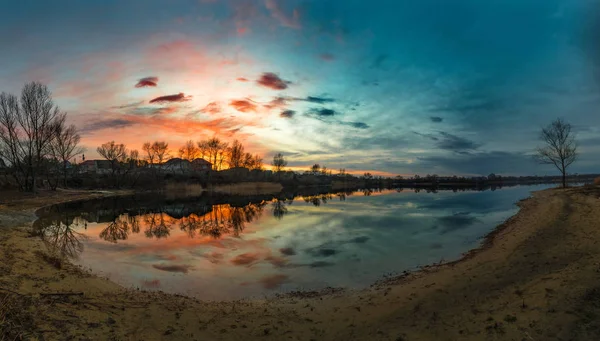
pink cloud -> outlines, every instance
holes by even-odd
[[[180,102],[189,101],[191,98],[191,96],[187,96],[186,97],[184,93],[178,93],[180,94],[162,96],[155,98],[149,101],[149,103],[155,103],[174,102]]]
[[[147,87],[156,87],[158,82],[158,77],[146,77],[138,80],[138,82],[135,86],[136,88]]]
[[[261,75],[261,76],[257,81],[258,84],[272,89],[275,90],[282,90],[286,89],[291,82],[281,79],[277,74],[270,72],[266,72]]]
[[[241,77],[239,77],[235,80],[242,82],[248,82],[249,80],[247,78]]]
[[[299,12],[295,8],[291,16],[284,13],[280,6],[279,2],[276,0],[265,0],[265,5],[270,12],[272,17],[278,20],[282,26],[288,27],[296,29],[300,29],[301,27],[299,20]]]

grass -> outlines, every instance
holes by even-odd
[[[32,305],[32,300],[30,297],[18,295],[18,294],[2,292],[0,288],[0,340],[22,340],[35,338],[35,325],[33,317],[28,308]]]
[[[36,256],[40,258],[52,266],[57,269],[61,269],[63,264],[62,258],[55,255],[48,254],[44,252],[37,250],[34,252]]]

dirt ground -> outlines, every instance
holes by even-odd
[[[127,290],[105,279],[86,273],[74,266],[48,256],[40,240],[30,236],[28,229],[35,217],[34,210],[40,206],[79,198],[109,195],[108,193],[65,192],[25,198],[16,195],[10,198],[0,193],[0,340],[19,338],[37,340],[385,340],[600,340],[600,188],[587,187],[564,190],[548,190],[535,193],[533,197],[519,203],[521,211],[490,234],[482,247],[467,254],[461,261],[425,267],[421,271],[381,281],[362,291],[332,291],[323,293],[306,293],[264,300],[244,300],[232,302],[204,302],[191,298],[154,292]]]

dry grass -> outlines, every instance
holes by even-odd
[[[196,195],[200,195],[204,191],[203,187],[199,184],[174,183],[169,183],[163,188],[167,194],[181,194],[193,196]]]
[[[34,252],[36,256],[40,258],[45,262],[49,264],[55,268],[61,270],[63,261],[61,257],[43,252],[38,250],[37,250]]]
[[[252,195],[275,194],[280,193],[283,188],[281,184],[277,183],[265,182],[244,182],[240,183],[225,185],[217,185],[211,188],[212,191],[219,193],[237,195]]]
[[[34,326],[35,326],[34,320],[28,308],[32,303],[31,297],[23,296],[17,294],[4,292],[0,288],[0,340],[23,340],[35,338]]]

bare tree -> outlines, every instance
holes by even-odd
[[[560,118],[558,118],[542,130],[540,134],[540,139],[544,142],[545,146],[537,148],[535,157],[539,163],[546,164],[552,164],[562,173],[562,182],[563,188],[566,188],[566,169],[577,159],[577,145],[574,134],[571,130],[571,125]]]
[[[50,144],[50,153],[52,157],[60,163],[62,169],[63,181],[64,186],[67,187],[67,165],[69,161],[76,156],[83,153],[84,149],[79,146],[80,136],[77,132],[76,127],[73,125],[66,127],[64,123],[57,125],[55,135]]]
[[[195,143],[191,140],[190,140],[186,142],[186,144],[179,149],[179,157],[190,162],[196,159],[199,155],[199,150]]]
[[[279,153],[275,155],[273,159],[272,165],[275,172],[280,173],[283,169],[283,168],[287,166],[287,161],[283,155],[284,154]]]
[[[222,169],[223,161],[225,160],[228,149],[228,143],[221,141],[218,137],[214,137],[207,140],[202,141],[198,142],[198,146],[201,151],[208,157],[208,161],[212,163],[213,170],[218,170]]]
[[[97,148],[97,152],[103,157],[111,163],[111,168],[112,174],[114,177],[120,166],[120,163],[125,162],[128,156],[128,152],[124,144],[118,144],[114,141],[110,141],[101,145],[101,146]]]
[[[4,93],[0,94],[0,150],[2,157],[8,161],[12,168],[14,177],[22,190],[35,191],[37,187],[37,182],[41,169],[49,150],[49,145],[55,135],[57,125],[64,121],[65,114],[60,112],[59,108],[53,102],[51,93],[46,85],[32,81],[23,87],[20,98],[14,95]]]
[[[153,165],[156,158],[156,156],[152,147],[152,144],[148,142],[147,142],[143,144],[142,149],[146,154],[146,159],[148,163],[148,165],[152,166]]]
[[[229,150],[229,167],[232,168],[242,167],[246,166],[246,155],[244,151],[244,148],[240,141],[234,140]]]
[[[153,149],[158,163],[161,164],[169,158],[169,154],[168,143],[164,141],[155,141],[152,145],[152,149]]]

